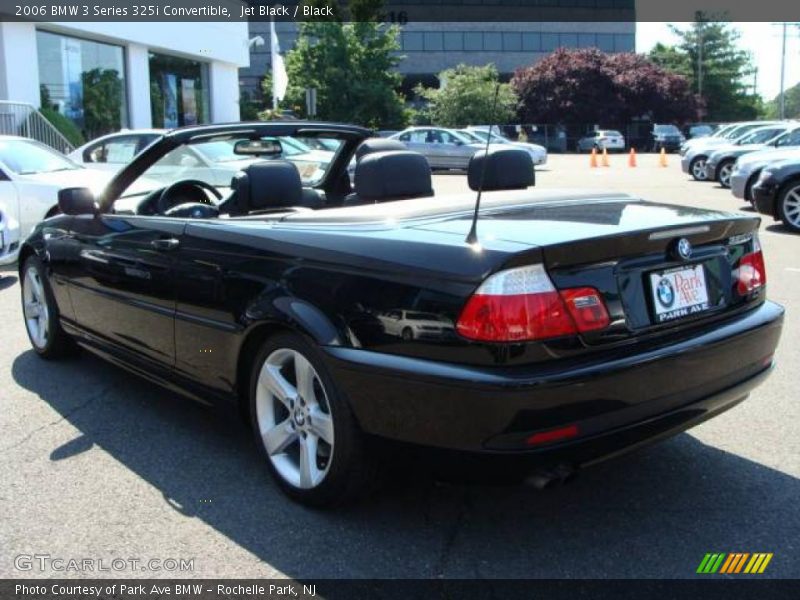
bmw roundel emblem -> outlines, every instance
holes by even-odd
[[[660,304],[665,308],[669,308],[675,303],[675,291],[670,280],[664,278],[659,281],[657,288],[657,297]]]
[[[674,247],[674,251],[675,257],[681,259],[685,261],[690,259],[693,253],[693,249],[691,244],[688,239],[684,238],[680,238],[676,243]]]

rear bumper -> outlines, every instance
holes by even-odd
[[[363,429],[374,435],[428,446],[483,453],[535,456],[547,461],[585,463],[690,427],[741,401],[769,372],[782,327],[783,308],[768,301],[752,311],[683,340],[623,355],[595,358],[591,363],[513,368],[474,368],[344,348],[326,348],[325,356],[338,384],[343,388]],[[579,434],[566,442],[530,446],[525,443],[531,435],[573,425]]]

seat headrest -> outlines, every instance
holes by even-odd
[[[375,202],[432,196],[433,192],[430,166],[424,156],[415,152],[405,151],[391,151],[368,154],[357,164],[355,172],[355,192],[361,200]]]
[[[356,150],[355,155],[356,161],[360,161],[365,156],[376,152],[397,151],[404,151],[408,148],[401,142],[393,139],[379,138],[370,138],[361,143]]]
[[[245,168],[233,178],[232,187],[237,192],[239,208],[244,212],[262,209],[299,206],[303,205],[303,187],[299,173],[295,165],[291,162],[283,160],[270,160],[253,163]]]
[[[488,154],[485,149],[477,152],[472,156],[468,166],[468,181],[470,189],[477,191],[480,186],[483,168],[485,163],[485,172],[483,184],[483,191],[523,189],[535,184],[535,178],[533,161],[528,153],[521,149],[504,147],[489,148]]]

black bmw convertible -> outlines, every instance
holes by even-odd
[[[173,130],[147,148],[113,179],[100,198],[85,189],[64,189],[58,199],[62,214],[40,223],[19,251],[25,325],[34,349],[45,360],[59,357],[79,346],[140,375],[201,402],[231,404],[249,420],[268,467],[280,487],[296,501],[328,506],[356,496],[373,477],[377,460],[371,446],[380,438],[487,457],[516,457],[537,477],[561,477],[580,467],[686,429],[737,404],[770,373],[782,326],[784,309],[766,299],[766,274],[755,217],[653,203],[615,193],[533,192],[534,170],[526,154],[505,147],[475,154],[468,172],[470,187],[483,193],[476,211],[477,194],[436,196],[425,158],[353,126],[294,121],[205,126]],[[288,137],[333,149],[323,160],[285,161],[281,140]],[[188,159],[190,146],[203,146],[204,154],[225,157],[217,167],[197,164]]]

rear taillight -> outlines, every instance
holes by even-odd
[[[744,296],[748,295],[766,285],[767,278],[765,264],[761,247],[757,236],[753,236],[753,251],[741,257],[737,271],[736,270],[737,291],[739,295]]]
[[[579,288],[557,291],[541,264],[502,271],[488,278],[470,298],[462,311],[456,326],[460,335],[472,340],[492,342],[513,342],[538,340],[573,335],[605,328],[609,323],[608,313],[598,291],[593,288]]]

